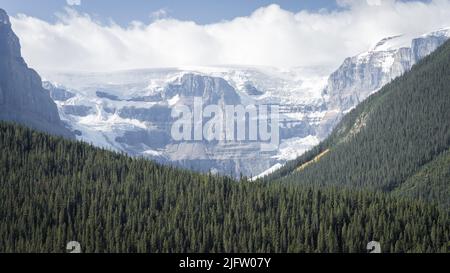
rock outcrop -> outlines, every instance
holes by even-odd
[[[8,16],[4,10],[0,9],[0,119],[20,123],[33,128],[53,134],[68,137],[72,137],[72,133],[62,123],[59,116],[57,107],[49,95],[49,91],[43,88],[41,79],[37,72],[29,68],[22,57],[19,40],[12,30],[10,21]]]

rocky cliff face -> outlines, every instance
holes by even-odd
[[[295,157],[304,150],[317,143],[313,135],[321,114],[324,110],[321,95],[325,79],[321,88],[317,88],[317,96],[313,97],[299,86],[298,82],[276,71],[268,71],[257,68],[241,67],[202,67],[187,69],[153,69],[104,73],[48,73],[45,77],[53,82],[46,84],[59,109],[61,118],[77,131],[77,138],[99,146],[153,159],[166,164],[171,164],[200,171],[208,171],[237,176],[241,173],[248,176],[257,175],[276,164]],[[227,142],[214,140],[210,141],[205,139],[192,141],[176,140],[171,135],[172,126],[178,119],[171,117],[172,110],[177,106],[183,105],[193,109],[194,97],[202,97],[203,107],[216,104],[223,112],[226,105],[278,105],[280,109],[280,151],[261,151],[261,141],[248,140]],[[204,126],[211,118],[204,118],[202,122]],[[288,91],[295,88],[296,97]],[[249,132],[249,124],[245,123],[245,130]],[[300,103],[293,103],[294,98]]]
[[[188,98],[191,97],[202,97],[205,104],[222,104],[235,105],[240,103],[240,98],[233,87],[228,82],[221,78],[217,77],[212,77],[188,73],[179,78],[176,82],[169,84],[165,89],[164,96],[167,100],[177,95]]]
[[[328,111],[327,118],[323,120],[322,137],[326,136],[333,128],[344,114],[360,103],[370,95],[375,92],[395,78],[410,70],[412,66],[435,50],[447,40],[450,36],[450,29],[443,29],[412,39],[402,36],[389,37],[382,40],[371,50],[367,52],[346,59],[343,63],[335,72],[330,75],[327,86],[323,92],[325,97]]]
[[[9,18],[5,11],[0,8],[0,119],[3,120],[13,121],[53,134],[71,137],[72,135],[70,131],[64,127],[59,117],[57,107],[50,97],[49,92],[42,87],[42,82],[40,76],[33,70],[28,67],[21,55],[19,40],[12,30]]]
[[[448,36],[444,30],[417,38],[401,36],[385,38],[368,52],[346,59],[340,68],[330,76],[314,70],[302,69],[286,71],[257,67],[203,67],[148,69],[99,73],[50,73],[44,74],[52,83],[46,85],[58,106],[61,118],[77,132],[77,138],[99,146],[125,152],[131,155],[147,157],[166,163],[202,171],[210,171],[237,176],[241,173],[250,176],[259,174],[294,159],[326,137],[338,123],[343,114],[394,78],[409,70],[413,64],[430,53],[446,40]],[[279,106],[280,114],[280,145],[278,151],[262,152],[258,143],[250,141],[233,142],[201,141],[175,141],[171,135],[171,128],[175,120],[171,116],[172,109],[178,105],[187,105],[192,109],[193,97],[202,97],[204,105],[274,105]]]

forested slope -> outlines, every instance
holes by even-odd
[[[450,150],[447,150],[435,159],[421,167],[415,174],[410,177],[399,187],[392,192],[396,195],[407,196],[423,200],[441,201],[438,203],[440,204],[448,209],[450,209]]]
[[[73,240],[80,241],[83,252],[365,252],[366,243],[374,239],[380,241],[383,252],[446,252],[450,233],[447,213],[435,206],[402,198],[392,198],[378,192],[367,192],[330,188],[316,189],[290,184],[235,181],[225,177],[203,175],[158,165],[150,161],[132,158],[96,148],[86,144],[54,137],[11,124],[0,123],[0,252],[64,252],[66,243]]]
[[[450,147],[450,42],[446,42],[442,47],[413,67],[411,71],[398,78],[367,99],[346,115],[330,136],[318,146],[265,179],[266,180],[279,180],[312,185],[331,185],[380,190],[387,192],[395,191],[397,194],[421,198],[444,205],[448,204],[450,181],[448,177],[448,167],[433,168],[433,182],[426,182],[420,174],[425,165],[442,156]],[[315,158],[325,151],[329,151],[319,161]],[[412,184],[416,185],[414,189],[410,188]],[[421,190],[427,188],[426,192]]]

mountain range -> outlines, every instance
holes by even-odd
[[[252,182],[246,179],[236,180],[226,176],[203,174],[158,164],[153,161],[129,156],[94,147],[86,143],[53,136],[9,123],[0,122],[0,203],[0,252],[63,252],[65,243],[75,238],[82,246],[84,252],[157,253],[190,253],[207,252],[244,253],[253,252],[264,253],[283,252],[307,253],[366,252],[367,241],[379,241],[381,251],[387,253],[447,253],[450,233],[448,222],[449,166],[450,129],[449,124],[450,42],[447,42],[429,57],[364,101],[346,115],[328,138],[310,151],[263,180]]]
[[[450,172],[449,158],[450,140],[450,40],[430,56],[424,58],[408,72],[383,87],[349,112],[324,141],[297,159],[289,163],[265,179],[272,180],[296,181],[294,183],[369,189],[383,191],[397,196],[401,195],[438,203],[448,208],[450,192],[449,184]]]
[[[367,252],[367,242],[377,241],[382,252],[409,253],[448,252],[450,237],[449,214],[450,140],[450,43],[446,29],[413,39],[397,36],[384,39],[368,52],[350,58],[328,78],[307,70],[281,71],[268,68],[249,68],[237,67],[161,69],[103,73],[49,73],[43,83],[37,73],[27,67],[20,54],[20,47],[5,13],[0,12],[1,113],[0,138],[0,252],[64,252],[66,243],[75,239],[86,252],[206,253],[343,252]],[[202,96],[207,104],[271,104],[281,106],[281,150],[264,154],[246,142],[225,146],[207,142],[185,143],[169,140],[167,129],[174,123],[169,112],[177,105],[192,104],[192,96]],[[248,169],[250,173],[275,163],[261,179],[233,178],[236,172]],[[206,174],[169,165],[177,165],[210,172]],[[218,174],[230,171],[231,177],[212,173],[213,167]]]
[[[328,77],[323,70],[299,68],[284,70],[265,67],[241,67],[237,66],[168,68],[96,73],[71,73],[44,71],[45,85],[57,105],[61,118],[80,139],[96,145],[135,156],[143,156],[167,164],[171,164],[199,171],[225,174],[235,176],[243,175],[260,177],[275,170],[288,161],[295,159],[327,137],[343,116],[366,98],[397,77],[410,70],[415,63],[432,52],[450,37],[450,29],[444,29],[415,37],[400,35],[383,39],[368,51],[346,59],[340,67]],[[170,135],[170,128],[174,121],[170,116],[173,108],[188,101],[195,94],[210,98],[203,105],[212,104],[275,105],[280,106],[280,147],[274,152],[260,152],[259,143],[247,141],[237,143],[193,142],[175,142]]]
[[[298,68],[287,70],[264,67],[243,67],[237,66],[168,68],[96,73],[72,73],[44,71],[44,83],[33,69],[29,69],[21,56],[19,39],[12,31],[8,16],[2,10],[1,41],[2,67],[0,91],[0,117],[5,120],[16,121],[50,133],[76,138],[111,150],[124,152],[133,156],[142,156],[166,164],[171,164],[199,171],[225,174],[235,176],[243,175],[261,177],[275,171],[288,161],[296,158],[326,138],[345,114],[389,82],[409,70],[417,62],[432,52],[450,37],[450,29],[442,29],[417,37],[409,35],[399,35],[383,39],[368,51],[346,59],[340,67],[328,77],[322,69]],[[210,141],[184,142],[172,140],[171,128],[175,120],[171,116],[172,109],[180,105],[193,105],[189,98],[202,95],[204,104],[226,105],[277,105],[280,109],[280,147],[274,151],[260,151],[260,142],[244,141],[228,143]]]

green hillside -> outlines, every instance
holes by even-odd
[[[392,192],[396,195],[405,196],[423,200],[440,200],[441,205],[450,210],[450,189],[449,185],[450,181],[450,150],[447,150],[435,159],[421,167],[414,175],[410,177],[399,187]]]
[[[224,177],[198,174],[159,165],[147,160],[133,158],[96,148],[86,144],[54,137],[11,124],[0,123],[0,245],[0,252],[64,252],[66,243],[73,240],[80,241],[83,252],[364,252],[368,241],[379,240],[384,252],[446,252],[450,236],[447,213],[435,206],[403,198],[392,198],[381,193],[329,188],[315,189],[292,184],[237,181]]]
[[[330,185],[379,190],[386,192],[394,192],[398,195],[417,197],[442,204],[448,204],[450,183],[445,159],[440,159],[436,167],[430,162],[445,155],[450,146],[450,40],[432,54],[413,67],[411,71],[398,78],[367,99],[346,115],[330,136],[326,140],[306,154],[288,164],[265,180],[280,180],[308,185]],[[421,181],[428,172],[433,172],[429,181]],[[322,156],[317,160],[318,154]]]

